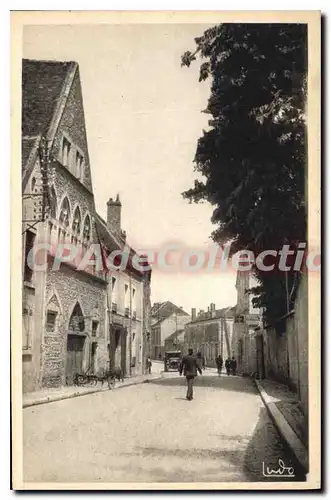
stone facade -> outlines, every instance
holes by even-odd
[[[73,175],[76,175],[75,164],[76,159],[75,156],[77,149],[83,153],[84,159],[80,181],[92,194],[92,183],[89,160],[85,121],[82,92],[78,64],[75,69],[69,76],[64,88],[64,94],[68,92],[68,97],[65,103],[64,109],[58,124],[53,146],[53,153],[60,163],[62,163],[62,142],[64,137],[67,138],[72,146],[69,155],[69,169]]]
[[[79,70],[77,63],[23,61],[23,84],[28,85],[29,92],[23,92],[24,135],[22,139],[23,243],[22,273],[23,277],[23,340],[22,344],[23,366],[23,388],[25,392],[47,387],[56,387],[73,382],[74,373],[95,372],[109,369],[112,362],[122,367],[124,374],[142,373],[144,369],[144,328],[148,329],[148,309],[149,285],[144,291],[144,273],[133,274],[127,270],[112,272],[104,268],[98,270],[92,265],[82,270],[77,270],[77,264],[92,244],[101,244],[93,193]],[[110,251],[122,248],[124,234],[120,226],[120,202],[115,200],[118,227],[105,228],[110,242]],[[31,271],[27,265],[27,255],[36,243],[49,244],[47,251],[38,251],[37,263],[48,262],[45,268]],[[55,268],[59,244],[72,244],[76,249],[78,257],[77,263],[72,258]],[[46,163],[48,172],[53,171],[53,176],[48,175],[46,188],[41,181],[41,159],[42,144],[46,144],[47,154]],[[46,190],[49,209],[46,219],[39,221]],[[117,328],[121,334],[119,343],[117,335]],[[116,275],[116,290],[112,287]]]
[[[216,310],[212,303],[207,312],[201,311],[196,317],[195,309],[192,309],[192,320],[185,325],[185,331],[184,340],[185,350],[192,347],[195,352],[200,351],[206,359],[207,366],[215,366],[215,358],[220,354],[223,359],[231,355],[231,349],[233,326],[233,312],[232,308],[227,308]]]
[[[252,302],[253,296],[247,291],[252,287],[256,286],[256,282],[252,274],[246,271],[238,271],[236,284],[237,292],[237,299],[236,312],[234,322],[234,328],[232,340],[232,350],[237,362],[237,367],[238,373],[246,374],[250,374],[257,371],[257,363],[255,330],[261,325],[261,315],[260,310],[254,307]]]
[[[288,314],[281,318],[273,324],[267,326],[261,330],[261,336],[263,340],[263,352],[261,356],[262,360],[260,364],[263,369],[261,375],[280,382],[289,386],[289,388],[297,393],[300,399],[304,413],[308,418],[308,393],[309,387],[308,364],[308,278],[306,275],[302,275],[295,302],[294,309]]]
[[[99,367],[104,367],[107,349],[105,334],[105,297],[106,283],[102,280],[98,281],[86,273],[79,273],[67,266],[62,265],[60,270],[47,273],[45,313],[53,310],[58,311],[59,319],[53,332],[48,332],[45,328],[42,355],[42,386],[63,385],[66,381],[65,365],[67,358],[67,336],[70,331],[70,321],[74,308],[78,304],[84,318],[84,329],[82,333],[84,340],[82,367],[83,373],[90,367],[91,361],[92,342],[97,343],[97,356],[94,367],[97,372]],[[92,322],[97,325],[96,333],[92,331]]]

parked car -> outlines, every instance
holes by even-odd
[[[178,371],[182,356],[181,351],[166,351],[164,357],[164,370],[165,372],[170,371]]]

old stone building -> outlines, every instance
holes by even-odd
[[[151,312],[151,355],[153,359],[163,358],[165,349],[165,342],[173,333],[184,328],[185,324],[190,321],[190,316],[181,308],[169,301],[159,302],[154,303]]]
[[[261,324],[261,313],[259,309],[254,306],[252,301],[253,296],[248,290],[257,285],[256,281],[250,272],[238,270],[236,283],[237,295],[237,301],[233,335],[232,348],[238,364],[237,367],[239,373],[245,374],[249,375],[257,371],[257,349],[256,330]]]
[[[96,216],[98,236],[102,245],[104,258],[108,258],[113,251],[120,251],[128,254],[128,262],[124,269],[119,269],[121,262],[118,262],[117,269],[110,270],[107,276],[108,285],[106,299],[106,330],[108,334],[107,351],[110,357],[109,361],[112,365],[121,366],[124,375],[134,375],[144,373],[149,349],[148,340],[150,336],[149,314],[150,306],[150,284],[151,270],[139,270],[132,262],[137,253],[126,244],[126,234],[121,228],[121,203],[118,196],[114,202],[111,198],[107,204],[107,223],[100,216]],[[142,263],[141,268],[145,267]]]
[[[192,308],[191,321],[185,325],[184,345],[186,350],[190,347],[196,352],[200,351],[205,358],[208,366],[215,366],[215,359],[219,353],[223,359],[232,355],[231,349],[234,315],[234,308],[229,307],[217,310],[213,302],[208,308],[207,312],[200,310],[197,315],[196,309]]]
[[[23,367],[23,391],[31,391],[44,387],[53,387],[72,383],[74,373],[107,369],[111,359],[116,357],[111,345],[109,310],[109,290],[115,277],[91,264],[83,269],[76,268],[80,260],[86,256],[92,243],[100,243],[99,231],[104,222],[96,215],[86,133],[82,93],[78,63],[72,62],[22,60],[22,144],[23,284],[23,336],[22,345]],[[116,295],[126,298],[118,300],[119,311],[132,325],[128,354],[122,362],[122,353],[119,360],[127,373],[131,373],[131,365],[143,367],[143,288],[144,276],[129,276],[124,273],[118,280]],[[111,228],[105,224],[105,229],[112,248],[117,248],[124,235],[120,229],[119,199],[109,206],[108,216]],[[58,244],[70,244],[74,246],[76,254],[66,262],[59,263]],[[47,262],[46,268],[31,269],[27,258],[32,248],[36,263]],[[47,251],[35,251],[37,243],[48,244]],[[130,293],[131,300],[130,318],[126,313]]]

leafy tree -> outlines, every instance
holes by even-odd
[[[183,193],[184,198],[196,202],[206,200],[214,206],[212,221],[218,226],[212,234],[213,241],[223,244],[230,241],[232,254],[243,249],[252,250],[255,255],[265,250],[279,250],[286,242],[296,252],[298,243],[306,241],[305,168],[306,154],[306,137],[305,114],[307,71],[307,29],[305,24],[221,24],[205,31],[201,37],[195,38],[196,48],[194,52],[186,51],[182,57],[182,66],[190,66],[199,56],[201,60],[199,81],[211,79],[211,92],[205,112],[211,115],[209,126],[198,140],[195,158],[195,170],[203,176],[204,182],[196,180],[194,187]],[[287,306],[284,274],[264,272],[255,269],[260,286],[256,289],[255,305],[265,308],[265,319],[270,321],[285,313]],[[293,301],[298,280],[293,270],[286,274],[289,292]]]

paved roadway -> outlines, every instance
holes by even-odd
[[[163,379],[113,391],[108,391],[24,409],[24,481],[53,482],[197,482],[249,481],[280,480],[277,478],[265,478],[262,474],[262,463],[277,470],[279,458],[289,467],[293,466],[296,472],[296,480],[303,480],[298,465],[291,454],[282,443],[251,380],[238,377],[217,376],[209,371],[196,380],[194,400],[190,402],[185,399],[185,380],[174,373],[165,374]]]

